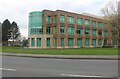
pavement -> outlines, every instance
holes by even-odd
[[[80,77],[79,79],[111,79],[118,79],[115,77],[118,77],[118,60],[84,60],[74,59],[76,60],[70,59],[59,59],[41,58],[33,58],[25,57],[7,56],[2,56],[2,68],[0,68],[1,71],[2,69],[2,76],[4,77]],[[38,78],[40,79],[42,78]],[[86,78],[87,77],[89,78]]]
[[[48,58],[61,59],[84,59],[97,60],[120,60],[120,57],[117,55],[54,55],[40,54],[25,54],[11,53],[0,53],[0,55],[6,56],[10,56],[23,57],[37,58]]]

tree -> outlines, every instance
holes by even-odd
[[[119,37],[120,33],[120,27],[118,23],[119,23],[118,20],[118,9],[119,11],[118,7],[118,3],[120,3],[119,1],[120,1],[120,0],[111,0],[101,9],[102,14],[104,15],[104,19],[108,20],[110,23],[110,24],[112,31],[112,36],[113,34],[114,38],[116,38],[116,39],[119,43],[120,45],[120,35]]]
[[[7,18],[3,23],[2,26],[2,41],[3,45],[8,45],[8,41],[10,37],[10,34],[9,29],[11,28],[11,24]]]
[[[20,34],[19,28],[16,22],[12,22],[11,28],[9,29],[10,35],[10,39],[14,42]]]

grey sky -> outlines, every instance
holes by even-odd
[[[22,35],[27,36],[28,32],[27,27],[28,29],[28,16],[29,12],[36,11],[41,11],[45,9],[53,10],[53,11],[58,9],[72,12],[79,13],[83,13],[85,12],[94,14],[101,15],[100,13],[100,9],[109,1],[107,0],[0,0],[0,22],[2,22],[6,19],[9,19],[11,23],[13,21],[17,22],[17,23],[20,28],[20,32],[21,30]]]

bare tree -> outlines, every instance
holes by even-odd
[[[116,39],[119,43],[120,45],[120,35],[119,37],[120,33],[120,28],[119,24],[118,20],[119,22],[118,17],[118,11],[120,8],[118,8],[120,1],[120,0],[109,0],[109,1],[101,10],[102,14],[104,15],[104,19],[107,19],[110,23],[110,25],[112,29],[112,34],[115,39],[116,37]]]

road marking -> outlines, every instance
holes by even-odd
[[[87,75],[83,75],[71,74],[59,74],[63,76],[74,77],[93,77],[91,78],[96,77],[94,78],[98,77],[96,78],[101,77],[105,77],[103,76],[93,76]]]
[[[10,69],[4,68],[0,68],[0,70],[11,71],[16,71],[16,69]]]

